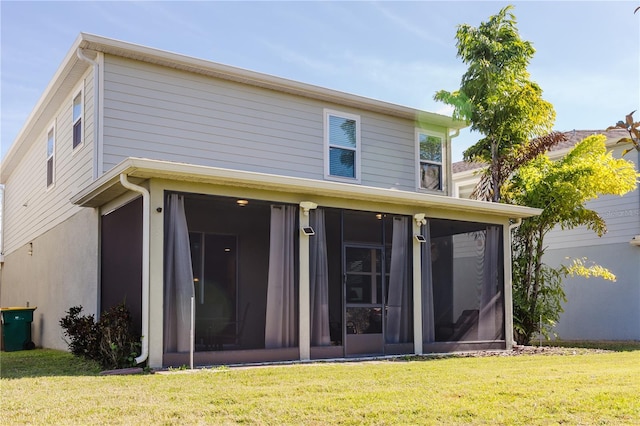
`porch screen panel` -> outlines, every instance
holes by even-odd
[[[184,206],[184,197],[177,194],[170,194],[167,200],[167,212],[165,233],[166,237],[165,252],[165,289],[164,300],[165,310],[164,333],[164,344],[165,352],[187,352],[190,348],[190,313],[191,299],[194,295],[193,276],[189,236]]]
[[[319,208],[310,212],[310,223],[315,231],[315,235],[310,238],[310,282],[311,346],[330,346],[329,299],[328,265],[327,252],[325,217],[323,208]]]
[[[500,229],[498,226],[488,226],[486,231],[484,243],[483,270],[480,304],[478,335],[480,340],[494,340],[500,337],[500,327],[497,323],[501,298],[501,294],[499,276],[499,250],[501,242]]]
[[[422,267],[422,275],[421,279],[422,293],[423,331],[423,343],[430,343],[435,341],[435,328],[434,305],[433,283],[432,264],[432,251],[430,231],[430,224],[429,221],[422,227],[422,234],[425,239],[426,243],[422,245],[422,257],[421,261]]]
[[[269,264],[265,326],[265,348],[270,349],[277,348],[292,347],[296,345],[295,285],[295,248],[294,239],[297,235],[295,224],[297,210],[294,206],[274,205],[271,208],[271,218]]]
[[[393,219],[393,228],[390,273],[387,306],[386,339],[388,343],[403,343],[409,341],[411,326],[410,298],[409,289],[408,252],[408,218],[404,217],[397,217]]]

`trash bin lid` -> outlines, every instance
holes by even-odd
[[[6,311],[23,310],[34,310],[38,308],[36,307],[0,307],[0,311]]]

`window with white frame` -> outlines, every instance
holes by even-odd
[[[54,164],[55,142],[55,135],[54,128],[51,128],[47,134],[47,152],[46,169],[46,173],[47,187],[49,187],[53,184],[54,180]]]
[[[353,182],[351,181],[360,182],[360,117],[356,115],[339,112],[335,111],[325,110],[324,119],[325,137],[325,178]]]
[[[440,191],[444,190],[444,170],[443,165],[444,139],[443,135],[417,130],[416,135],[418,170],[418,188],[428,190]]]
[[[73,147],[74,149],[82,143],[82,119],[83,113],[82,90],[74,97],[73,102],[72,122],[73,124]]]

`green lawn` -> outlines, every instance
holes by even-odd
[[[77,360],[66,353],[48,350],[1,353],[1,394],[0,417],[3,424],[83,424],[302,424],[306,425],[351,424],[640,424],[640,350],[594,354],[464,358],[443,358],[427,360],[305,364],[249,368],[224,368],[131,376],[99,376],[95,365]]]

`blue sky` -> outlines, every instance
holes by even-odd
[[[529,68],[532,77],[544,90],[544,98],[554,104],[557,113],[556,130],[586,130],[606,128],[640,105],[640,13],[632,14],[640,1],[522,1],[323,2],[35,2],[2,0],[0,4],[1,26],[1,139],[0,156],[6,153],[80,31],[86,32],[162,49],[433,112],[449,113],[443,105],[433,101],[433,94],[439,89],[456,90],[466,68],[456,56],[455,33],[457,24],[466,23],[476,26],[508,4],[514,4],[521,36],[532,42],[537,52]],[[463,150],[479,138],[477,134],[463,132],[453,143],[453,161],[461,159]]]

